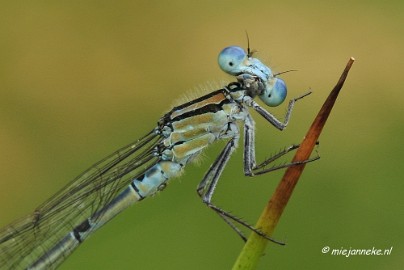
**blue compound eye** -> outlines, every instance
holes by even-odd
[[[240,68],[241,68],[243,62],[247,56],[247,55],[243,49],[237,46],[229,46],[231,47],[227,47],[221,51],[218,57],[218,62],[221,69],[227,73],[231,75],[236,75],[240,74],[241,70]]]
[[[273,78],[270,83],[260,96],[259,96],[262,101],[267,105],[273,107],[280,105],[285,99],[287,94],[287,88],[285,83],[282,79],[278,78]]]

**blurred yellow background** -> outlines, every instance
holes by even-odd
[[[217,55],[222,48],[231,45],[246,46],[245,30],[249,33],[251,48],[258,50],[257,56],[277,72],[294,69],[299,71],[282,75],[289,88],[288,99],[297,96],[311,88],[314,93],[297,104],[289,126],[285,132],[276,131],[256,115],[258,154],[261,159],[294,142],[299,142],[351,56],[355,57],[356,61],[322,135],[319,148],[321,159],[307,167],[277,228],[274,238],[288,242],[285,247],[271,244],[258,269],[399,269],[403,266],[404,183],[401,171],[404,148],[403,80],[404,60],[403,1],[173,1],[2,1],[0,12],[0,227],[28,213],[85,169],[114,150],[138,138],[154,127],[156,122],[178,97],[200,85],[233,79],[220,70],[216,62]],[[230,269],[243,244],[233,231],[199,200],[195,188],[223,144],[219,144],[207,152],[201,166],[189,166],[181,180],[174,180],[164,192],[127,210],[89,239],[62,265],[61,269]],[[235,213],[253,224],[279,181],[282,171],[250,179],[242,175],[242,151],[238,150],[223,175],[215,196],[218,205]],[[335,248],[383,249],[393,247],[391,256],[356,256],[347,258],[320,253],[324,246]],[[272,111],[281,117],[286,109],[284,105]]]

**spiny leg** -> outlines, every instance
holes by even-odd
[[[303,164],[315,161],[321,158],[319,157],[321,156],[317,156],[303,161],[290,162],[290,163],[283,164],[271,167],[272,168],[263,169],[254,171],[253,175],[258,175],[263,174],[277,170],[289,167]]]
[[[225,165],[229,159],[232,153],[236,147],[239,138],[237,137],[230,140],[222,151],[219,156],[212,165],[202,180],[199,184],[197,188],[197,193],[202,199],[204,203],[208,205],[212,209],[235,231],[245,242],[247,239],[244,235],[226,216],[221,213],[222,211],[218,212],[217,209],[212,208],[211,200],[220,175],[223,170]]]
[[[320,158],[318,155],[315,157],[307,160],[295,162],[274,166],[270,168],[264,168],[269,164],[283,156],[288,153],[299,148],[300,144],[294,144],[286,148],[274,155],[265,160],[258,165],[256,164],[255,147],[255,125],[254,121],[250,115],[247,115],[244,126],[244,173],[248,176],[252,176],[262,174],[284,168],[292,166],[306,163],[314,161]]]
[[[243,234],[235,225],[232,221],[233,221],[253,231],[259,235],[273,242],[284,245],[284,243],[275,240],[269,237],[262,232],[240,219],[236,217],[224,210],[218,207],[212,203],[212,197],[220,176],[223,170],[231,155],[236,148],[238,141],[239,137],[237,135],[228,142],[216,160],[212,165],[198,186],[197,191],[199,195],[207,206],[212,209],[229,224],[232,229],[236,231],[241,238],[246,242],[246,238]]]
[[[298,144],[293,144],[281,150],[277,153],[264,160],[263,162],[258,165],[255,166],[254,169],[260,169],[265,167],[274,161],[280,158],[290,152],[299,148],[300,145]]]
[[[289,101],[289,103],[284,120],[283,122],[277,119],[273,114],[269,113],[266,109],[262,107],[252,99],[249,100],[244,103],[250,107],[251,107],[260,114],[263,118],[269,122],[275,127],[280,130],[282,130],[288,125],[291,115],[294,106],[297,101],[311,94],[311,92],[308,92],[300,96]]]

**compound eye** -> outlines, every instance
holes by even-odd
[[[242,65],[244,61],[247,57],[247,55],[243,49],[237,46],[229,46],[231,47],[227,47],[220,52],[218,58],[218,63],[221,69],[227,73],[231,75],[236,75],[240,74]]]
[[[268,86],[259,97],[265,104],[271,107],[274,107],[279,105],[285,100],[287,93],[287,88],[285,83],[282,79],[278,78],[273,78],[272,84],[268,85]]]

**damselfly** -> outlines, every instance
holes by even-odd
[[[213,204],[212,197],[220,176],[231,155],[236,148],[240,137],[238,122],[244,123],[244,175],[251,176],[265,173],[291,164],[271,167],[267,166],[270,162],[298,147],[294,145],[259,164],[256,163],[254,143],[255,124],[248,110],[250,107],[276,128],[282,130],[287,126],[294,103],[305,95],[290,101],[284,120],[280,121],[270,113],[253,100],[257,95],[267,106],[278,106],[285,100],[287,91],[284,81],[272,73],[271,69],[253,56],[248,48],[247,54],[241,47],[232,46],[223,49],[218,58],[219,65],[223,71],[236,77],[237,81],[201,97],[173,108],[158,121],[157,126],[140,139],[122,148],[100,161],[80,175],[64,188],[40,206],[30,215],[7,226],[0,231],[0,269],[54,269],[61,263],[90,235],[130,205],[149,197],[165,188],[169,179],[179,176],[186,165],[195,159],[207,147],[217,140],[227,140],[226,145],[197,187],[197,193],[205,204],[212,209],[244,239],[242,232],[235,225],[240,224],[272,241],[277,242],[243,221]]]

